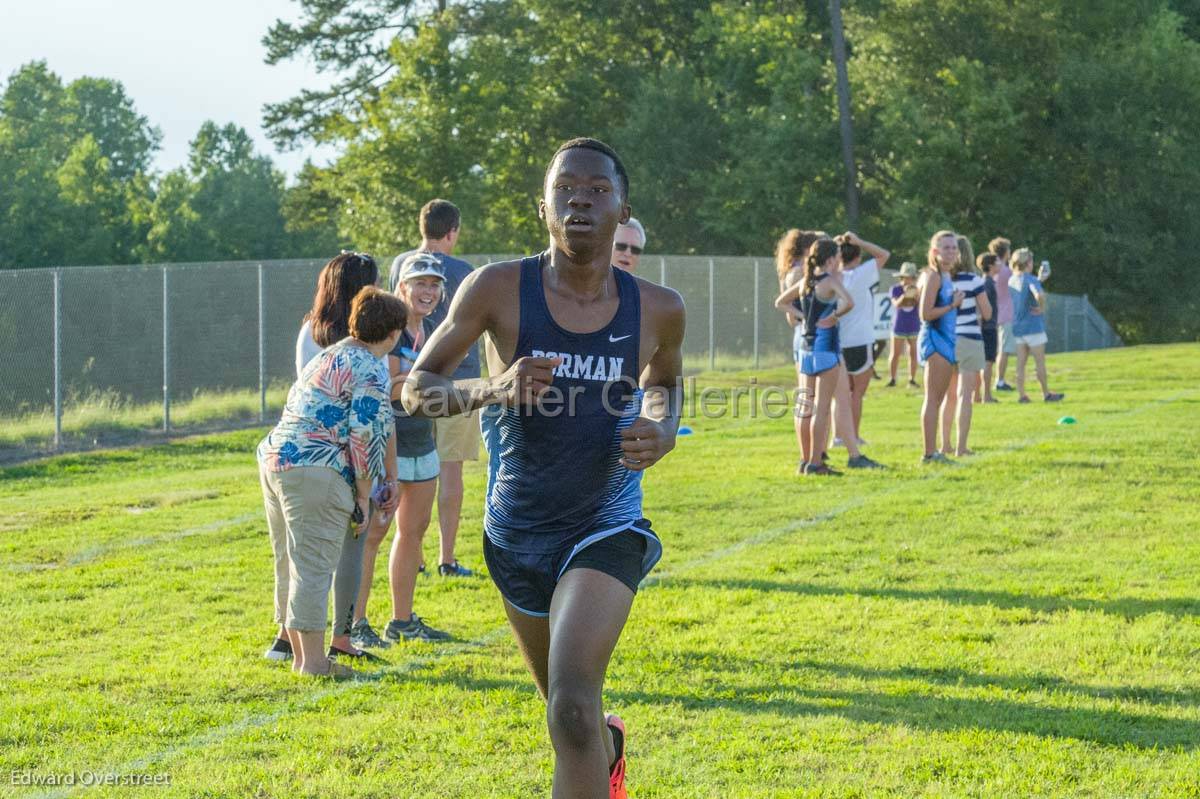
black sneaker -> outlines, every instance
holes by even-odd
[[[272,646],[264,653],[263,657],[268,660],[281,662],[288,661],[293,659],[293,650],[289,639],[276,638]]]
[[[865,455],[861,454],[859,456],[848,459],[847,468],[856,469],[882,469],[887,468],[883,465],[874,461]]]
[[[469,577],[473,575],[473,571],[463,566],[455,559],[452,563],[441,563],[438,568],[439,575],[445,577]]]
[[[352,645],[360,649],[379,648],[388,648],[392,643],[382,639],[373,629],[365,618],[357,621],[353,624],[350,635]]]
[[[824,463],[819,464],[813,463],[809,463],[806,468],[804,474],[806,475],[829,476],[841,476],[842,473],[833,469]]]
[[[389,622],[385,631],[385,636],[389,641],[396,642],[403,640],[439,641],[449,640],[452,636],[448,633],[429,627],[420,617],[413,613],[408,620],[402,621],[395,619]]]
[[[1065,395],[1061,393],[1050,392],[1044,395],[1044,402],[1058,402],[1063,400]]]
[[[889,381],[886,385],[886,387],[894,387],[896,386],[896,382],[894,378],[889,380]]]
[[[348,659],[354,661],[371,662],[384,660],[378,656],[360,648],[355,651],[348,651],[331,645],[327,652],[327,657],[331,659],[338,658]]]
[[[1015,387],[1008,383],[1004,381],[1000,381],[996,383],[995,388],[996,391],[1015,391]]]

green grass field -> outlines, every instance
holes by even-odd
[[[629,790],[636,797],[1200,797],[1200,344],[1052,356],[1051,383],[1068,395],[1062,406],[1004,404],[977,409],[972,442],[979,454],[955,467],[919,467],[918,392],[872,386],[862,433],[889,471],[831,479],[797,478],[791,418],[696,419],[674,453],[646,476],[646,511],[665,541],[665,559],[643,588],[610,669],[605,702],[628,722]],[[272,566],[252,452],[261,430],[247,430],[142,449],[67,456],[0,469],[0,566],[5,658],[0,666],[0,793],[17,796],[368,797],[547,797],[552,764],[541,703],[526,675],[490,580],[420,579],[416,611],[458,637],[449,645],[411,644],[386,650],[375,681],[354,684],[302,681],[260,655],[271,639]],[[169,776],[170,787],[21,787],[11,778],[93,773]],[[469,469],[460,558],[479,568],[482,468]],[[381,566],[370,610],[373,621],[385,622],[387,589]],[[701,384],[732,388],[750,373],[707,374]],[[789,369],[759,374],[760,383],[790,384]],[[1065,412],[1079,419],[1074,427],[1055,424]],[[435,526],[426,550],[434,558]]]

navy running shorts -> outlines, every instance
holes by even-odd
[[[995,327],[989,328],[985,327],[981,329],[984,346],[985,358],[985,363],[993,363],[997,360],[999,330]]]
[[[567,571],[578,568],[590,568],[614,577],[636,594],[639,584],[661,557],[662,547],[648,520],[643,519],[625,529],[599,537],[587,536],[550,553],[521,553],[498,547],[484,534],[484,555],[490,576],[506,601],[522,613],[541,617],[548,616],[554,591],[559,581]]]

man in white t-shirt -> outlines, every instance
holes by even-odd
[[[872,378],[873,346],[875,341],[873,292],[880,282],[880,270],[891,256],[889,251],[862,239],[852,232],[848,232],[837,238],[840,250],[842,281],[854,303],[853,309],[839,320],[839,340],[846,370],[849,376],[851,404],[855,435],[862,446],[860,431],[863,398]],[[863,261],[864,253],[869,257]]]

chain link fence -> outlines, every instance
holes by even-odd
[[[302,317],[310,307],[323,260],[275,261],[16,270],[0,270],[0,461],[20,459],[49,452],[126,443],[168,435],[267,423],[279,413],[294,375],[294,348]],[[687,370],[768,367],[790,363],[792,331],[772,305],[779,288],[772,259],[764,257],[643,256],[638,274],[676,289],[684,298],[688,321],[683,353]],[[1085,297],[1051,295],[1046,313],[1051,352],[1118,346],[1121,340]],[[512,256],[483,254],[462,256],[476,266]],[[880,296],[895,279],[886,270]],[[384,280],[390,260],[380,260]]]

